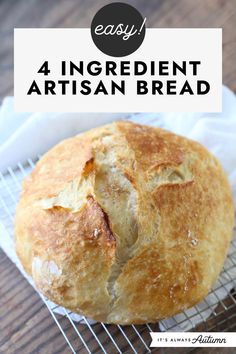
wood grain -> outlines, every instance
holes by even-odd
[[[46,307],[38,295],[22,276],[17,269],[0,249],[0,354],[28,354],[32,353],[49,354],[64,354],[71,352],[59,329]],[[82,354],[86,354],[87,352],[78,335],[67,318],[57,315],[58,321],[76,352]],[[92,353],[101,353],[101,349],[88,327],[82,324],[75,324],[77,329],[90,349]],[[117,353],[114,346],[103,328],[100,324],[96,324],[91,327],[109,354]],[[131,353],[130,347],[119,329],[115,326],[109,325],[107,328],[123,353]],[[145,347],[136,334],[134,330],[131,326],[123,327],[122,328],[136,350],[140,354],[146,353]],[[210,324],[218,331],[222,331],[231,323],[231,331],[236,330],[236,325],[235,316],[231,321],[229,316],[235,315],[235,306],[233,312],[232,309],[228,311],[228,321],[226,321],[225,315],[221,317],[222,324],[216,327],[216,321],[213,317]],[[188,353],[188,348],[168,348],[166,349],[155,349],[151,352],[158,354],[184,354]],[[149,346],[151,340],[147,326],[135,326],[143,338]],[[218,348],[217,353],[224,354],[231,354],[236,353],[234,349],[227,348],[227,349]],[[208,349],[196,349],[193,351],[197,354],[213,353],[214,348]],[[159,331],[159,326],[156,324],[151,326],[152,331]],[[225,300],[225,306],[230,307],[229,300]],[[203,326],[199,326],[199,330],[204,331],[207,329]],[[220,305],[216,311],[223,313]]]
[[[13,354],[41,353],[45,354],[64,353],[70,353],[69,348],[50,314],[40,298],[5,255],[0,250],[0,353],[7,354]],[[18,27],[89,27],[93,16],[98,9],[108,2],[104,0],[40,0],[0,0],[0,102],[7,95],[13,95],[13,28]],[[147,27],[223,27],[223,82],[236,92],[236,0],[133,0],[128,2],[138,8],[143,15],[147,17]],[[59,316],[58,320],[78,353],[86,353],[85,349],[68,320]],[[93,353],[101,353],[100,349],[90,332],[82,325],[77,325],[86,340],[90,344]],[[128,344],[115,326],[109,326],[109,330],[113,333],[122,347],[123,352],[131,353]],[[125,329],[139,353],[145,353],[144,347],[132,328]],[[107,348],[112,348],[111,342],[99,325],[92,327]],[[174,349],[159,349],[152,352],[165,353],[179,353]],[[143,327],[139,328],[147,342],[151,339],[147,331]],[[235,349],[217,349],[217,353],[234,353]],[[197,353],[213,353],[214,349],[193,350]],[[235,330],[236,321],[232,316],[231,325],[231,330]],[[235,315],[235,308],[230,312],[230,316]],[[110,349],[109,353],[115,353],[114,349]],[[154,326],[153,330],[158,330],[158,326]],[[181,353],[187,352],[181,349]],[[224,329],[223,324],[220,330]]]
[[[60,332],[53,319],[50,315],[47,309],[35,291],[21,275],[17,269],[4,254],[1,250],[0,253],[0,339],[0,353],[4,354],[23,353],[30,353],[34,352],[41,353],[68,353],[68,348]]]

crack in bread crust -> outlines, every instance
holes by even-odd
[[[115,284],[117,279],[121,273],[123,267],[131,256],[132,248],[136,241],[138,236],[137,225],[136,205],[137,193],[130,181],[126,177],[124,172],[125,168],[131,165],[132,160],[125,159],[125,154],[127,151],[123,141],[120,136],[115,142],[112,136],[107,135],[102,138],[100,144],[94,151],[95,157],[94,159],[96,174],[94,189],[94,193],[98,202],[104,211],[108,216],[111,228],[116,240],[116,249],[107,284],[107,291],[110,297],[110,312],[116,300]]]
[[[154,322],[190,307],[206,295],[220,270],[230,238],[233,218],[229,186],[219,163],[200,144],[159,129],[126,122],[118,122],[95,129],[61,143],[45,155],[24,183],[16,214],[15,231],[16,250],[26,271],[33,276],[36,286],[52,301],[73,311],[103,322],[124,324]]]
[[[94,148],[96,172],[95,185],[95,194],[99,203],[108,215],[111,227],[116,239],[116,246],[115,257],[111,267],[110,273],[107,284],[107,290],[111,298],[110,305],[110,314],[112,313],[119,296],[116,291],[116,284],[125,266],[135,255],[140,245],[149,243],[158,236],[160,221],[160,214],[155,205],[153,194],[158,187],[169,184],[185,184],[192,180],[191,174],[188,170],[186,161],[182,164],[171,167],[164,165],[160,166],[145,173],[138,171],[138,167],[134,163],[137,159],[135,152],[129,144],[129,140],[120,133],[116,128],[116,141],[113,140],[111,136],[107,136],[102,139],[102,148],[103,154],[96,155],[96,151]],[[146,199],[147,192],[150,196],[151,200]],[[123,218],[124,210],[127,218]],[[147,176],[150,182],[146,184]],[[120,217],[122,221],[120,224],[118,219]],[[119,204],[115,201],[119,198]],[[129,234],[126,233],[128,228]]]
[[[92,199],[101,211],[101,218],[103,218],[107,227],[107,232],[108,238],[115,240],[116,245],[114,258],[111,266],[106,288],[110,299],[110,315],[119,297],[116,291],[116,284],[118,279],[121,275],[124,267],[135,255],[141,244],[148,244],[158,236],[160,221],[160,213],[156,207],[153,195],[156,189],[164,185],[179,184],[183,184],[192,180],[192,176],[188,170],[186,160],[181,164],[174,166],[162,165],[152,166],[152,168],[146,171],[142,171],[134,161],[138,160],[134,150],[126,137],[121,134],[117,128],[115,132],[113,126],[113,132],[116,137],[115,141],[110,131],[106,133],[99,139],[94,139],[92,143],[93,149],[93,157],[86,162],[80,180],[75,179],[68,183],[63,190],[53,197],[34,202],[44,209],[50,209],[54,207],[59,206],[74,212],[78,212]],[[145,198],[147,193],[150,195],[150,199]]]

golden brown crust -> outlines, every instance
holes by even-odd
[[[66,184],[76,178],[80,177],[87,165],[91,160],[93,156],[92,153],[89,139],[85,137],[84,139],[75,137],[66,140],[60,143],[50,150],[50,154],[45,154],[38,163],[36,168],[25,181],[23,186],[22,195],[23,197],[32,199],[47,198],[56,194],[63,189]],[[77,153],[83,150],[83,154]]]
[[[15,239],[17,253],[26,271],[31,274],[38,288],[53,301],[74,311],[104,322],[123,324],[153,322],[180,312],[201,300],[209,291],[221,270],[231,237],[233,224],[233,206],[228,182],[218,161],[198,143],[160,129],[120,121],[88,132],[60,143],[45,155],[24,183],[20,201],[17,208],[15,227]]]

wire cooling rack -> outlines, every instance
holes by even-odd
[[[202,303],[183,313],[160,323],[152,324],[124,326],[108,325],[101,323],[92,324],[89,320],[83,317],[79,320],[75,321],[75,316],[69,311],[65,309],[61,309],[61,314],[57,314],[58,306],[53,304],[47,299],[44,296],[40,295],[59,328],[72,353],[125,353],[132,353],[141,354],[151,352],[149,347],[151,340],[150,331],[174,331],[179,330],[206,331],[232,331],[236,330],[236,293],[234,285],[236,270],[236,239],[233,238],[227,260],[218,282],[210,294]],[[20,192],[22,179],[33,169],[34,165],[37,160],[28,159],[26,163],[19,163],[13,168],[8,168],[5,173],[0,173],[0,244],[11,259],[16,262],[16,265],[20,268],[15,257],[13,246],[13,220],[15,212],[15,208]],[[154,349],[153,352],[169,353],[169,349]],[[187,353],[189,349],[178,348],[176,352]],[[4,241],[4,232],[9,244]]]

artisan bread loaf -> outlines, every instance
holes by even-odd
[[[38,289],[52,301],[75,312],[103,322],[123,324],[153,322],[178,313],[196,304],[206,296],[221,270],[231,238],[233,225],[233,206],[228,181],[218,161],[198,143],[157,128],[120,121],[87,132],[61,142],[42,157],[33,171],[25,180],[16,213],[15,226],[15,241],[17,253],[26,272],[31,275]]]

